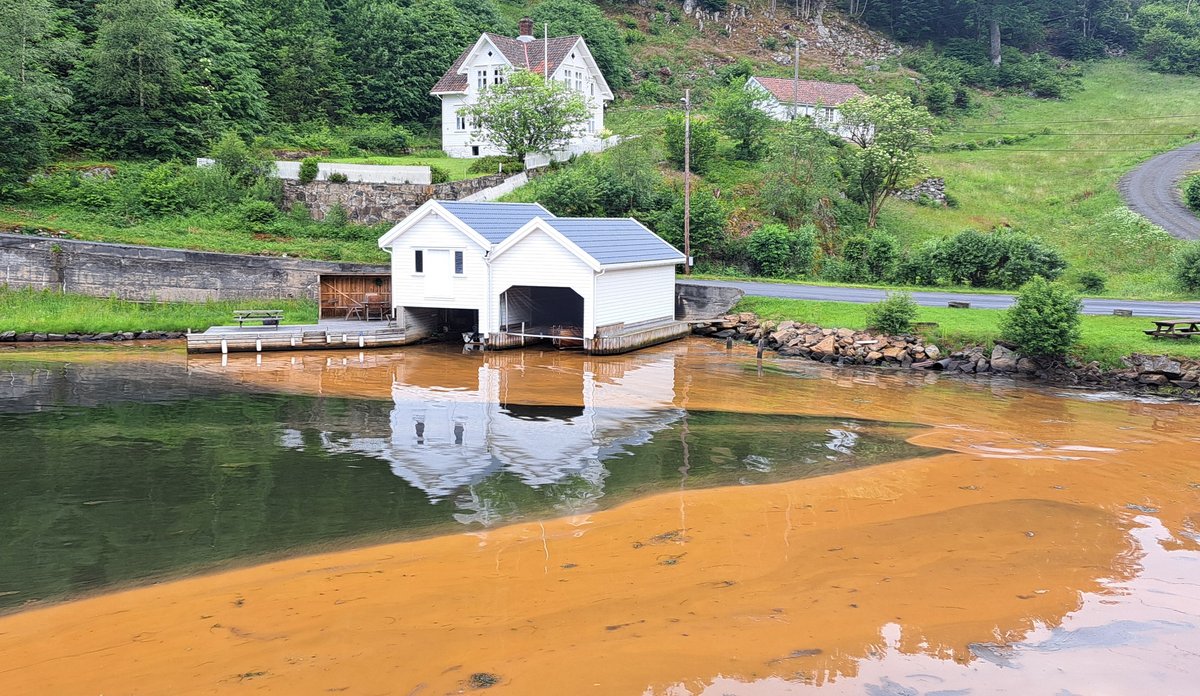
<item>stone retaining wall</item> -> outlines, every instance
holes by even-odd
[[[306,184],[291,180],[283,180],[284,205],[286,209],[298,202],[306,207],[314,219],[322,220],[334,206],[341,204],[351,221],[363,224],[399,221],[428,200],[460,200],[478,192],[501,184],[511,175],[505,174],[495,174],[471,179],[432,185],[368,183],[333,183],[326,181],[316,181]]]
[[[321,274],[390,274],[390,267],[364,264],[313,261],[288,258],[226,254],[7,234],[0,234],[0,286],[54,290],[101,297],[116,296],[122,299],[146,301],[197,301],[245,298],[317,298]]]

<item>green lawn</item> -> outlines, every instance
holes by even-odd
[[[322,159],[323,162],[351,164],[409,166],[436,166],[446,171],[449,175],[451,181],[456,181],[479,177],[480,174],[467,172],[468,168],[474,163],[475,159],[442,157],[433,157],[417,155],[407,155],[405,156],[377,156],[334,158]]]
[[[1088,269],[1108,275],[1108,295],[1176,299],[1183,295],[1170,283],[1167,258],[1178,242],[1128,223],[1116,185],[1122,175],[1151,156],[1195,140],[1200,132],[1200,78],[1155,74],[1135,60],[1108,60],[1085,66],[1081,89],[1062,101],[1018,97],[986,98],[979,112],[952,127],[959,131],[982,131],[986,133],[946,132],[939,135],[939,143],[979,141],[999,136],[990,134],[1038,132],[1048,128],[1054,133],[998,149],[933,153],[926,158],[932,175],[946,177],[948,190],[960,203],[955,209],[930,208],[898,201],[888,202],[880,223],[908,244],[970,228],[987,229],[1005,224],[1036,234],[1061,249],[1072,265],[1069,276]],[[1153,119],[1182,114],[1190,118]]]
[[[315,323],[317,316],[317,303],[305,300],[255,299],[198,303],[141,303],[44,291],[10,290],[0,286],[0,331],[59,333],[98,333],[120,331],[183,331],[189,329],[201,331],[213,326],[230,324],[233,310],[269,307],[284,310],[285,324]]]
[[[1200,342],[1155,340],[1141,332],[1152,327],[1147,317],[1084,316],[1082,339],[1074,354],[1083,361],[1097,360],[1106,367],[1120,366],[1120,357],[1135,353],[1158,354],[1167,353],[1181,357],[1200,358]],[[803,321],[829,328],[865,329],[868,304],[811,301],[756,297],[745,297],[733,311],[753,312],[766,319]],[[938,328],[928,333],[928,337],[943,348],[956,348],[971,344],[990,346],[1000,335],[999,324],[1004,311],[976,309],[964,310],[944,308],[920,307],[916,322],[937,322]]]

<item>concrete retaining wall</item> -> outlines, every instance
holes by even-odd
[[[432,185],[364,183],[332,183],[318,180],[305,185],[293,180],[283,180],[285,208],[297,202],[306,207],[314,219],[323,219],[334,206],[340,203],[352,222],[367,224],[399,221],[428,200],[459,200],[503,183],[510,175],[496,174],[477,178]]]
[[[717,318],[729,312],[744,295],[743,291],[735,288],[710,286],[687,283],[676,283],[676,319],[683,321],[693,321]]]
[[[344,174],[349,182],[382,183],[405,183],[429,185],[432,181],[431,168],[427,165],[374,165],[321,162],[318,166],[317,180],[327,180],[330,174],[337,173]],[[302,162],[278,160],[274,162],[277,176],[282,179],[298,180]],[[211,158],[196,158],[196,166],[208,166],[214,164],[215,160]]]
[[[227,254],[56,239],[22,235],[0,234],[0,284],[13,288],[50,289],[101,297],[115,296],[128,300],[192,301],[245,298],[318,298],[319,276],[323,274],[390,274],[389,266],[301,260],[297,259]]]

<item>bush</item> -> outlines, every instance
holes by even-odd
[[[974,287],[1017,288],[1037,276],[1052,279],[1059,277],[1066,268],[1066,263],[1061,254],[1038,239],[1019,232],[1005,230],[988,234],[973,230],[967,230],[936,242],[929,261],[934,265],[930,272],[933,277],[954,284],[967,284]]]
[[[247,186],[256,178],[263,175],[269,167],[269,163],[260,160],[246,143],[235,132],[226,132],[215,146],[210,154],[217,164],[223,166],[230,177],[240,186]]]
[[[195,167],[186,171],[187,185],[184,190],[184,206],[192,210],[203,210],[222,211],[239,202],[244,197],[244,191],[232,175],[222,163],[218,162],[209,166]]]
[[[339,172],[331,172],[327,178],[328,181],[332,183],[348,183],[348,178],[346,174]]]
[[[450,174],[446,169],[437,165],[430,164],[429,166],[431,171],[431,184],[438,184],[445,183],[450,181]]]
[[[177,213],[183,208],[186,183],[178,164],[161,164],[146,172],[141,179],[138,192],[138,203],[140,209],[151,215],[159,216]]]
[[[843,245],[840,264],[834,264],[829,273],[830,279],[848,283],[876,283],[889,279],[893,274],[899,259],[898,243],[894,236],[881,231],[875,231],[868,234],[850,236]]]
[[[748,255],[762,275],[782,278],[806,274],[810,271],[816,248],[816,237],[815,230],[809,227],[793,230],[782,224],[775,223],[763,226],[750,235],[747,244]]]
[[[237,214],[240,221],[252,230],[259,231],[275,221],[279,211],[271,204],[265,201],[251,199],[241,202],[237,209]]]
[[[955,91],[952,85],[948,83],[935,81],[930,84],[924,96],[924,101],[926,106],[931,113],[938,115],[944,115],[951,111],[955,105]]]
[[[348,139],[351,146],[376,154],[385,155],[402,155],[407,153],[412,136],[410,132],[405,128],[384,123],[377,123],[355,132],[351,133]]]
[[[1001,322],[1001,334],[1004,339],[1016,344],[1021,352],[1036,357],[1056,357],[1065,355],[1080,338],[1081,310],[1082,304],[1078,296],[1063,285],[1049,281],[1041,277],[1035,277],[1021,289],[1015,305],[1006,312]]]
[[[325,225],[333,228],[339,231],[346,227],[349,223],[348,213],[345,208],[341,203],[336,203],[326,214],[323,221]]]
[[[905,292],[889,293],[886,299],[868,307],[866,315],[868,326],[888,335],[897,335],[910,333],[911,323],[917,317],[918,306],[912,299],[910,294]]]
[[[516,157],[508,156],[487,156],[476,159],[467,169],[468,173],[488,175],[502,172],[514,174],[524,171],[524,163]]]
[[[1200,173],[1187,178],[1183,188],[1184,198],[1188,206],[1200,214]]]
[[[1180,286],[1187,292],[1200,292],[1200,242],[1192,242],[1185,245],[1176,253],[1174,261],[1175,267],[1174,272],[1175,278]]]
[[[318,159],[314,157],[307,157],[302,160],[299,172],[299,183],[306,184],[313,182],[317,177],[319,172]]]
[[[1106,288],[1106,278],[1101,274],[1094,271],[1084,271],[1079,276],[1078,280],[1081,290],[1086,293],[1093,294],[1099,294],[1104,292]]]
[[[702,174],[706,172],[717,158],[718,133],[715,127],[706,120],[693,116],[691,122],[690,167],[692,172]],[[673,168],[681,172],[684,168],[685,142],[685,118],[679,114],[673,114],[668,120],[665,133],[666,160]]]

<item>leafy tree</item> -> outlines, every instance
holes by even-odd
[[[872,96],[854,99],[841,106],[843,124],[852,134],[852,140],[861,147],[857,154],[855,192],[868,208],[868,227],[875,227],[879,213],[885,201],[900,189],[906,181],[925,171],[919,156],[922,149],[928,147],[932,141],[930,130],[933,118],[924,107],[915,106],[903,95],[890,94],[883,96]]]
[[[231,128],[245,135],[262,131],[268,119],[268,96],[262,85],[249,47],[240,41],[232,30],[214,19],[183,17],[177,22],[178,47],[182,63],[181,79],[182,91],[172,99],[176,104],[191,103],[206,134],[215,134]]]
[[[1174,261],[1174,276],[1180,287],[1190,293],[1200,292],[1200,242],[1190,242],[1185,245],[1176,253]]]
[[[725,228],[728,217],[725,207],[712,191],[697,186],[692,192],[690,207],[690,233],[692,253],[698,264],[710,262],[721,258],[726,243]],[[684,249],[683,227],[684,211],[684,198],[682,186],[661,190],[659,199],[654,210],[642,212],[644,222],[680,251]]]
[[[1013,307],[1007,310],[1001,321],[1001,333],[1005,339],[1016,344],[1022,352],[1035,357],[1056,357],[1065,355],[1080,338],[1081,312],[1082,302],[1076,294],[1063,285],[1036,277],[1022,288]]]
[[[705,173],[717,160],[718,133],[710,121],[702,117],[693,116],[691,120],[690,165],[691,171],[701,174]],[[685,155],[685,118],[683,114],[673,113],[668,118],[665,129],[664,140],[666,152],[666,160],[671,167],[683,172]]]
[[[99,21],[95,42],[90,54],[95,91],[121,104],[132,104],[143,110],[158,105],[165,94],[171,93],[180,83],[180,64],[177,45],[177,20],[171,0],[105,0],[97,6]]]
[[[0,199],[8,198],[16,191],[29,175],[45,162],[47,156],[46,139],[43,124],[46,112],[43,106],[18,88],[17,81],[5,74],[0,72]]]
[[[317,119],[337,121],[351,109],[352,91],[346,76],[350,69],[342,55],[343,47],[336,35],[333,17],[324,0],[293,0],[289,2],[275,2],[271,0],[258,0],[248,14],[261,16],[263,28],[253,42],[256,65],[262,74],[262,82],[269,95],[272,110],[287,122],[296,123]]]
[[[486,88],[476,103],[463,108],[463,112],[474,124],[477,136],[508,154],[521,159],[531,153],[547,153],[560,149],[567,141],[581,133],[590,112],[582,95],[559,81],[547,81],[541,76],[525,70],[519,70],[510,74],[504,83]]]
[[[610,87],[615,90],[630,84],[630,60],[624,39],[618,26],[606,17],[593,3],[582,0],[546,0],[536,6],[531,16],[538,28],[547,22],[551,37],[577,34],[583,37],[592,55]]]
[[[841,184],[838,163],[838,152],[841,142],[818,128],[806,119],[796,119],[785,125],[771,149],[766,168],[761,198],[764,210],[795,228],[808,220],[822,220],[827,218],[833,201],[840,195]]]
[[[724,88],[716,91],[713,98],[713,110],[717,117],[719,127],[724,134],[736,142],[735,154],[740,160],[755,161],[761,158],[766,148],[766,143],[775,121],[761,109],[765,94],[759,90],[746,90],[743,85]]]

